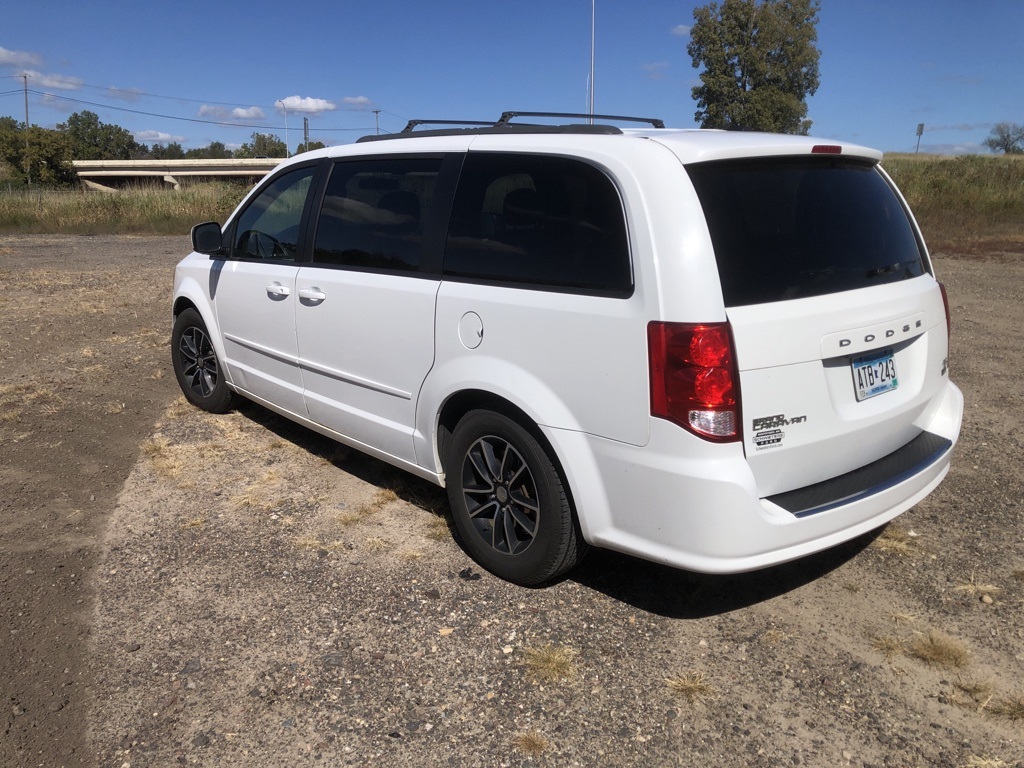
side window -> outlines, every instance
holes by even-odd
[[[329,179],[317,225],[314,254],[314,262],[360,268],[396,271],[417,271],[421,262],[427,215],[442,162],[441,158],[392,158],[372,160],[341,161],[335,165]]]
[[[623,296],[632,293],[632,276],[624,211],[617,190],[607,174],[587,163],[565,157],[494,153],[470,153],[465,160],[452,213],[444,259],[444,274],[457,277],[540,285],[556,289],[609,292]]]
[[[255,197],[237,220],[232,255],[237,258],[252,258],[283,261],[295,261],[298,255],[298,242],[301,218],[315,168],[305,167],[283,174]]]

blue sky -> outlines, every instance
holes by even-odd
[[[169,5],[107,0],[97,4],[49,0],[5,0],[0,15],[0,114],[26,119],[22,74],[28,72],[30,122],[52,128],[73,112],[89,108],[105,122],[122,125],[144,143],[178,141],[187,149],[217,140],[236,147],[257,131],[287,136],[292,149],[301,140],[302,118],[309,117],[311,139],[331,144],[350,142],[367,132],[400,130],[408,118],[496,119],[503,110],[586,111],[590,56],[591,0],[489,2],[458,0],[367,2],[227,2],[183,0]],[[1024,58],[1020,55],[1024,20],[1024,0],[823,0],[818,26],[822,86],[808,102],[813,135],[865,144],[889,152],[914,151],[918,123],[926,124],[920,151],[943,153],[986,151],[979,145],[996,122],[1024,123]],[[695,106],[689,91],[699,81],[685,50],[695,2],[691,0],[596,0],[595,111],[661,117],[672,127],[693,127]]]

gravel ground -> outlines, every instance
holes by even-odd
[[[596,550],[567,579],[538,590],[503,583],[473,565],[450,534],[441,491],[248,405],[222,417],[203,414],[176,398],[166,352],[170,254],[186,250],[182,239],[74,239],[0,238],[0,267],[17,292],[0,300],[2,315],[40,330],[4,337],[4,359],[23,360],[45,338],[68,336],[46,365],[8,369],[1,390],[18,417],[1,421],[4,483],[18,503],[3,516],[4,616],[15,642],[0,671],[9,698],[0,750],[0,765],[202,766],[390,765],[1015,766],[1024,764],[1024,551],[1020,353],[1024,323],[1024,254],[941,255],[935,260],[953,303],[952,376],[966,393],[965,428],[952,471],[940,490],[883,531],[798,563],[736,577],[703,577]],[[116,273],[122,278],[103,313],[69,319],[40,300],[38,286],[15,277],[58,262],[72,251],[83,275]],[[132,354],[105,362],[121,373],[117,398],[65,367],[112,333],[133,339]],[[27,384],[58,393],[61,402],[38,395]]]

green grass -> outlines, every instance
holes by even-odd
[[[905,195],[933,252],[945,250],[973,252],[988,250],[1020,250],[1024,243],[1024,156],[984,156],[972,155],[951,157],[920,155],[887,155],[882,164]]]
[[[112,193],[81,190],[66,190],[0,191],[0,233],[13,234],[170,234],[187,235],[193,225],[203,221],[224,221],[246,192],[248,187],[226,183],[204,183],[184,187],[178,190],[139,186]]]

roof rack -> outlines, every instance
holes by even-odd
[[[436,120],[414,119],[408,121],[407,125],[402,129],[401,134],[410,133],[418,126],[422,125],[487,126],[492,127],[494,123],[487,121],[448,120]]]
[[[496,122],[457,120],[436,120],[418,119],[410,120],[400,133],[364,136],[357,139],[357,143],[403,138],[437,136],[525,133],[566,133],[611,135],[623,133],[618,127],[605,124],[595,124],[593,120],[608,120],[620,122],[636,122],[649,124],[656,129],[662,129],[666,126],[661,119],[608,115],[594,115],[586,113],[538,112],[505,111]],[[511,121],[518,117],[563,118],[574,118],[589,121],[588,123],[554,124],[516,123]],[[456,127],[415,131],[421,125],[439,125]]]
[[[661,129],[665,128],[664,120],[656,118],[647,118],[627,116],[610,115],[583,113],[539,112],[507,111],[503,113],[494,127],[502,127],[511,125],[511,120],[517,117],[572,118],[581,118],[592,122],[594,119],[646,123],[655,128]]]

